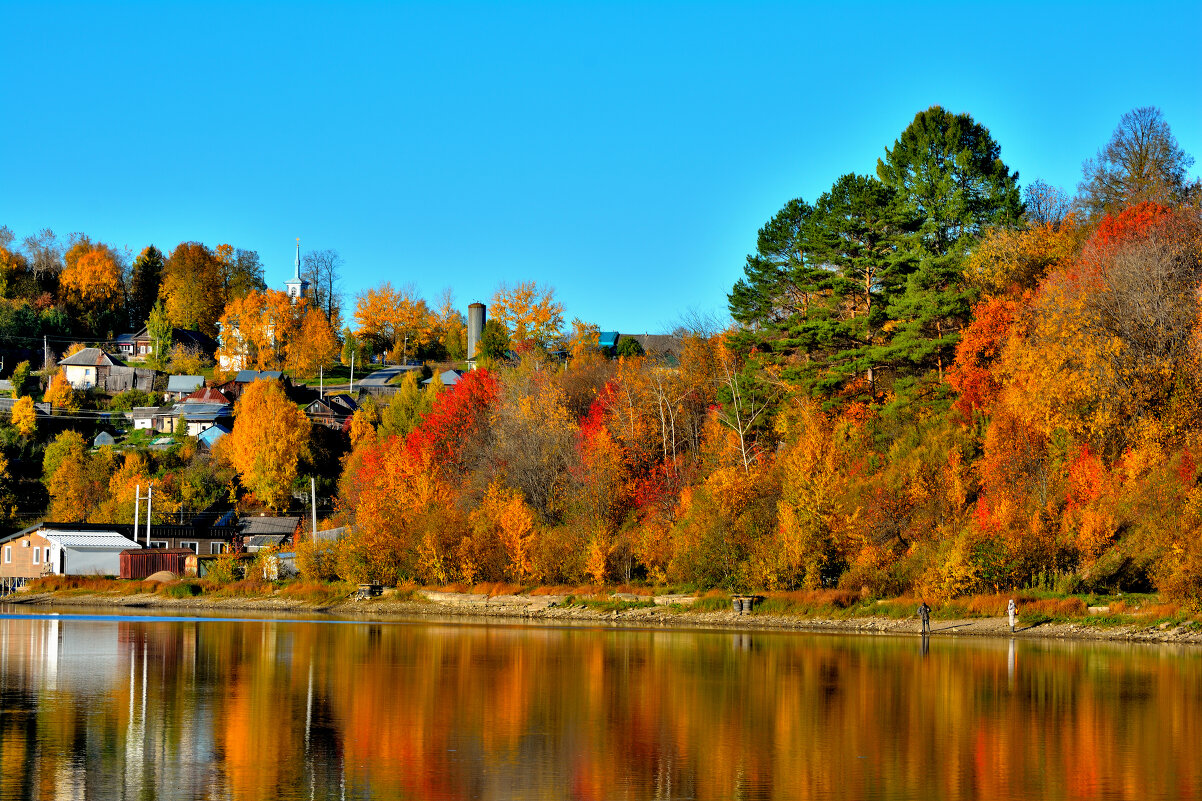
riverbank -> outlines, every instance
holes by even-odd
[[[569,595],[489,595],[418,590],[405,597],[387,595],[367,600],[342,600],[323,604],[273,595],[175,598],[153,593],[68,592],[20,593],[5,598],[3,602],[22,607],[71,607],[134,611],[151,609],[181,613],[246,611],[261,614],[318,614],[338,618],[387,621],[435,618],[505,623],[748,631],[781,631],[908,635],[919,634],[918,619],[876,616],[827,617],[767,612],[738,613],[724,610],[703,611],[692,607],[696,598],[684,595],[648,597],[618,595],[605,602],[579,600]],[[932,620],[932,637],[1013,637],[1031,639],[1061,639],[1202,645],[1202,627],[1193,621],[1148,623],[1084,619],[1068,621],[1023,618],[1012,635],[1005,617],[972,617]]]

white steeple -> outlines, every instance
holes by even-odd
[[[294,275],[292,280],[286,282],[287,294],[289,298],[296,299],[306,297],[309,285],[308,281],[301,278],[300,270],[301,266],[301,262],[299,242],[299,238],[297,238],[296,253],[294,269]]]

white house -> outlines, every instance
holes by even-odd
[[[67,380],[73,388],[83,390],[99,386],[103,387],[108,376],[113,367],[125,367],[124,363],[114,356],[98,348],[85,348],[57,363],[63,369]]]

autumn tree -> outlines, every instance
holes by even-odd
[[[64,371],[60,369],[52,377],[44,394],[44,401],[55,407],[60,407],[73,411],[79,409],[80,401],[77,393],[67,379]]]
[[[168,315],[174,327],[200,331],[211,336],[217,336],[216,324],[226,303],[225,268],[223,261],[208,247],[198,242],[185,242],[177,246],[165,263],[160,291]]]
[[[65,265],[60,275],[60,286],[67,304],[90,332],[102,333],[105,326],[124,325],[114,315],[124,298],[123,269],[118,254],[111,248],[101,243],[94,243],[84,235],[75,240],[64,256]]]
[[[537,282],[523,282],[513,286],[502,283],[494,295],[489,308],[491,317],[506,327],[512,340],[519,342],[530,340],[546,350],[558,343],[562,335],[563,321],[563,305],[555,300],[553,287],[538,287]]]
[[[1170,205],[1180,201],[1186,191],[1186,172],[1195,160],[1181,149],[1161,111],[1155,107],[1140,107],[1124,114],[1110,139],[1094,158],[1086,161],[1082,169],[1083,177],[1078,186],[1079,201],[1090,214],[1116,213],[1128,206],[1150,201]]]
[[[519,491],[533,510],[545,520],[552,520],[562,513],[564,491],[568,482],[568,469],[572,456],[577,427],[566,409],[562,390],[547,372],[524,365],[503,375],[502,392],[493,413],[493,445],[491,456],[507,486]]]
[[[419,375],[417,371],[410,371],[405,374],[399,389],[388,397],[388,401],[380,410],[378,432],[380,436],[390,436],[395,435],[404,438],[419,424],[423,416],[432,409],[434,396],[424,392],[419,384]]]
[[[22,396],[13,405],[11,413],[11,422],[21,436],[28,438],[36,432],[36,414],[32,398],[28,396]]]
[[[304,300],[294,303],[285,292],[274,290],[266,290],[262,292],[254,291],[227,304],[219,321],[221,332],[221,346],[217,354],[221,364],[237,365],[239,369],[282,369],[289,344],[295,340],[305,308]],[[313,348],[330,345],[330,339],[323,336],[321,341],[312,343]],[[308,342],[298,346],[298,357],[311,348]],[[318,349],[307,355],[318,359]]]
[[[339,348],[336,336],[324,312],[313,308],[306,310],[297,329],[286,346],[288,368],[298,375],[310,376],[318,372],[319,368],[332,366],[338,360]]]
[[[390,282],[385,282],[379,286],[366,290],[357,297],[355,309],[356,334],[359,338],[371,340],[377,351],[387,353],[395,362],[422,352],[432,341],[433,321],[431,313],[425,301],[418,296],[414,287],[410,284],[394,290]]]
[[[51,499],[49,515],[52,519],[70,522],[83,522],[104,499],[112,463],[111,453],[105,448],[94,455],[90,454],[83,437],[75,431],[68,430],[59,434],[47,447],[43,456],[43,478]]]
[[[284,509],[289,501],[292,484],[297,476],[299,462],[308,447],[311,426],[303,412],[287,398],[279,381],[259,380],[249,386],[236,404],[235,424],[232,433],[223,439],[223,452],[237,471],[242,484],[261,501],[274,509]]]

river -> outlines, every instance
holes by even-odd
[[[735,633],[447,623],[48,614],[8,607],[0,622],[0,799],[972,799],[1195,799],[1202,782],[1202,648],[974,638],[806,635],[794,633]]]

